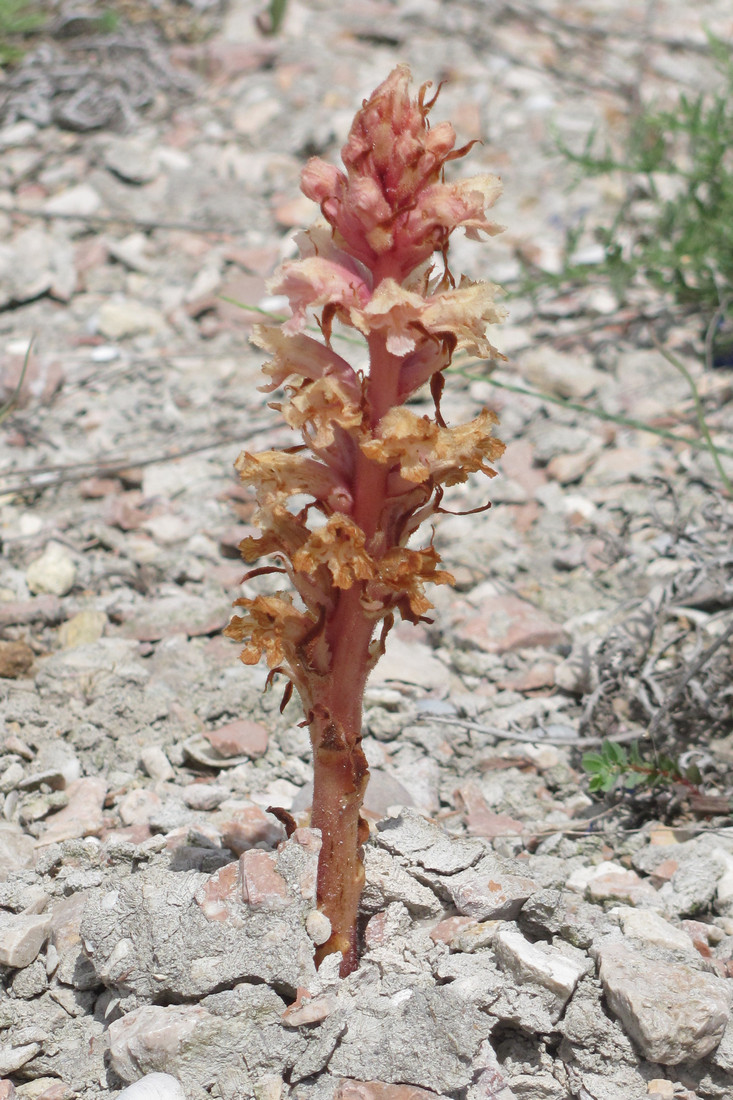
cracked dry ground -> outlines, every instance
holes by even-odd
[[[88,24],[36,44],[46,53],[0,85],[0,347],[4,401],[13,394],[31,336],[34,344],[16,406],[2,421],[0,848],[0,1096],[55,1100],[108,1097],[156,1072],[133,1096],[188,1097],[326,1100],[581,1100],[725,1100],[733,1094],[733,838],[727,808],[731,784],[731,510],[709,456],[692,445],[698,431],[689,386],[654,347],[654,335],[694,374],[716,442],[731,449],[731,372],[702,369],[702,323],[640,285],[622,307],[606,286],[519,296],[520,254],[547,272],[556,268],[565,230],[585,214],[600,224],[612,199],[595,180],[572,192],[549,137],[551,126],[578,146],[595,124],[620,134],[633,89],[663,100],[712,80],[701,23],[730,34],[727,4],[483,3],[291,3],[280,35],[260,38],[247,3],[207,9],[209,38],[156,34],[133,5],[103,43]],[[220,638],[244,572],[235,548],[250,528],[252,505],[233,477],[237,451],[292,443],[258,391],[260,357],[247,344],[251,315],[231,300],[277,311],[264,282],[316,211],[298,194],[299,169],[314,152],[334,162],[354,109],[397,62],[409,61],[417,81],[446,79],[434,117],[452,119],[462,142],[480,136],[469,170],[500,172],[506,190],[496,212],[508,231],[485,245],[456,240],[454,269],[508,286],[510,321],[493,335],[509,358],[488,377],[481,364],[458,363],[442,403],[450,422],[496,407],[507,448],[488,514],[441,517],[434,540],[458,585],[435,591],[435,624],[397,628],[367,690],[365,745],[371,768],[362,965],[348,980],[313,968],[315,836],[307,829],[309,748],[296,705],[262,693],[266,672],[239,664],[236,646]],[[616,806],[589,798],[580,753],[602,737],[643,738],[651,723],[661,746],[690,749],[704,776],[700,796],[675,788]],[[597,418],[581,406],[648,422],[683,437],[674,441]],[[483,486],[469,482],[446,505],[457,512],[483,504]],[[288,842],[266,806],[287,806],[303,825]]]

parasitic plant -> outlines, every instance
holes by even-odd
[[[414,532],[441,509],[444,487],[467,481],[471,473],[495,474],[488,464],[500,456],[504,445],[492,435],[495,415],[485,408],[472,422],[449,428],[439,411],[445,372],[457,348],[485,358],[499,355],[485,337],[487,325],[503,319],[493,284],[454,279],[446,260],[451,232],[462,226],[473,239],[499,230],[485,215],[501,191],[497,177],[487,175],[445,183],[445,163],[464,155],[473,143],[457,150],[451,124],[428,125],[427,83],[410,99],[408,67],[399,65],[358,110],[342,153],[345,173],[314,157],[302,172],[302,191],[319,204],[323,218],[302,235],[299,259],[282,264],[269,288],[288,297],[293,315],[282,326],[260,325],[253,342],[268,353],[266,393],[281,388],[285,396],[273,405],[304,442],[286,450],[242,454],[235,463],[243,481],[255,490],[260,538],[245,538],[239,549],[248,563],[269,555],[277,563],[250,570],[245,579],[280,572],[289,583],[288,590],[235,600],[245,613],[234,617],[225,634],[246,644],[240,658],[253,665],[264,655],[271,672],[288,678],[284,702],[295,687],[302,702],[315,756],[312,825],[322,836],[317,885],[318,906],[330,921],[331,935],[318,949],[316,961],[333,952],[342,952],[341,974],[351,973],[357,963],[356,918],[365,875],[360,851],[368,830],[360,814],[369,772],[362,747],[362,701],[368,675],[381,655],[396,612],[412,623],[422,622],[432,606],[424,592],[425,583],[452,584],[431,541],[413,547]],[[335,322],[351,327],[365,338],[369,366],[357,371],[331,345]],[[406,402],[427,382],[435,409],[432,418],[406,407]],[[318,323],[320,339],[307,334],[309,315]],[[302,508],[294,498],[310,498]]]

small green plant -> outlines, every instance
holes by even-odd
[[[256,18],[256,23],[262,34],[269,36],[277,34],[282,24],[285,14],[287,4],[287,0],[269,0],[269,2],[264,10]]]
[[[542,283],[584,282],[601,274],[621,299],[639,274],[655,288],[673,293],[677,303],[694,306],[708,316],[717,309],[723,296],[733,287],[733,69],[729,44],[709,35],[711,57],[722,78],[720,90],[690,96],[682,94],[672,109],[646,109],[631,120],[622,156],[616,156],[608,143],[600,150],[594,130],[579,153],[558,142],[559,152],[578,169],[580,178],[618,173],[625,184],[625,196],[608,226],[595,229],[595,237],[604,247],[605,257],[599,264],[579,264],[572,259],[586,226],[580,225],[568,230],[565,249],[567,261],[563,270]],[[536,286],[537,272],[531,273]]]
[[[642,756],[637,742],[632,743],[629,750],[617,742],[605,740],[598,752],[586,752],[582,758],[582,767],[590,777],[589,791],[606,794],[615,788],[625,792],[645,787],[649,789],[656,787],[682,785],[696,794],[702,777],[695,763],[685,767],[671,757],[655,752],[653,760],[645,760]]]
[[[33,341],[31,340],[28,345],[20,375],[15,387],[9,398],[4,404],[0,406],[0,423],[11,414],[18,400],[25,378],[30,357]]]
[[[44,24],[46,17],[43,13],[26,0],[0,0],[0,66],[18,61],[23,57],[22,39]]]

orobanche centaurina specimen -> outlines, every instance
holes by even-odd
[[[268,353],[266,393],[281,388],[286,396],[273,405],[304,442],[287,449],[240,455],[236,464],[242,479],[256,493],[261,538],[245,538],[239,549],[248,563],[268,555],[276,563],[251,570],[244,579],[280,572],[288,589],[235,600],[245,613],[234,617],[225,633],[245,644],[241,660],[252,665],[265,655],[271,674],[287,678],[285,701],[294,687],[300,695],[314,750],[314,786],[311,825],[322,833],[317,886],[318,907],[330,921],[331,935],[317,950],[318,963],[331,952],[342,952],[341,975],[351,972],[357,963],[356,918],[364,877],[361,849],[368,831],[360,813],[369,774],[362,742],[362,699],[368,675],[381,655],[396,612],[413,624],[424,620],[432,605],[424,593],[425,583],[450,584],[454,578],[442,569],[430,532],[415,546],[415,531],[441,509],[444,487],[465,482],[471,473],[495,474],[488,464],[500,456],[504,445],[492,435],[496,416],[485,408],[469,423],[448,427],[439,410],[444,374],[457,348],[485,358],[499,356],[485,336],[487,326],[504,318],[491,283],[455,279],[448,266],[448,239],[459,226],[473,239],[499,231],[485,216],[501,190],[497,177],[486,175],[445,183],[445,163],[466,154],[473,143],[457,149],[455,131],[447,121],[430,128],[426,83],[411,100],[408,67],[398,66],[358,110],[342,153],[345,173],[315,157],[302,170],[302,191],[319,204],[323,217],[301,236],[300,259],[283,263],[268,286],[289,299],[292,315],[282,326],[258,325],[253,342]],[[356,370],[331,346],[335,322],[361,333],[368,352],[368,367]],[[406,406],[406,402],[428,382],[435,413],[429,417]]]

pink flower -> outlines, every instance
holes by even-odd
[[[313,256],[305,259],[284,263],[274,278],[268,282],[268,288],[272,294],[285,294],[290,302],[293,315],[283,326],[283,331],[288,335],[299,333],[306,327],[306,310],[319,306],[352,307],[364,304],[370,296],[370,289],[353,264],[349,267],[318,256]]]
[[[393,275],[401,279],[436,250],[443,250],[453,229],[463,225],[473,237],[480,229],[492,235],[500,228],[486,219],[484,209],[494,204],[502,188],[496,176],[477,177],[448,185],[442,182],[444,163],[464,154],[468,147],[455,151],[455,132],[447,121],[429,129],[427,119],[431,104],[424,104],[425,84],[415,102],[409,96],[409,68],[399,65],[358,111],[342,153],[346,174],[314,157],[302,172],[302,189],[307,196],[318,202],[340,245],[373,270],[389,257]]]

